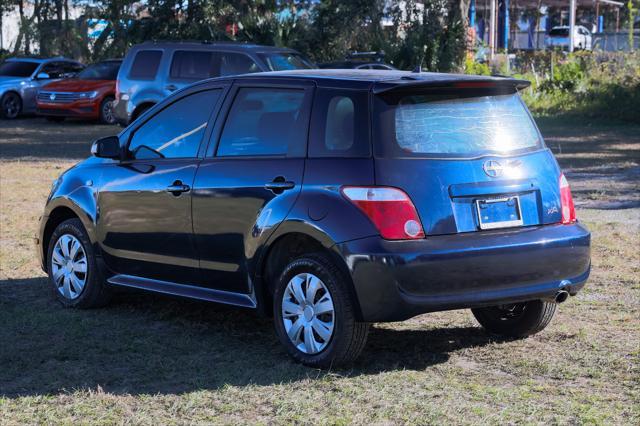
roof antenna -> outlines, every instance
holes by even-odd
[[[422,71],[421,64],[418,64],[412,71],[412,73],[421,73]]]

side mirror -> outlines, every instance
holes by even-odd
[[[97,140],[93,142],[91,149],[91,154],[96,157],[100,158],[104,158],[119,159],[121,154],[119,138],[116,136],[109,136]]]
[[[37,74],[36,79],[50,79],[50,75],[49,74],[44,72],[41,72]]]

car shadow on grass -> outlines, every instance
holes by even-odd
[[[422,370],[447,361],[453,351],[497,342],[477,327],[413,330],[372,327],[368,342],[362,355],[354,365],[344,370],[323,371],[309,368],[293,363],[277,340],[270,320],[257,316],[254,312],[217,305],[134,292],[119,293],[108,307],[94,310],[80,310],[64,309],[54,300],[45,277],[0,281],[0,394],[7,397],[45,395],[84,389],[97,389],[118,394],[174,394],[227,386],[267,385],[319,379],[330,373],[350,377],[399,370]]]

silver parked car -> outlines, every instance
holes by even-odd
[[[8,59],[0,64],[0,116],[9,119],[15,118],[22,113],[31,113],[36,111],[36,96],[40,87],[57,80],[73,76],[84,68],[84,65],[76,61],[60,57],[43,59],[39,58],[21,58],[17,57]]]
[[[570,44],[570,26],[556,26],[551,29],[545,40],[546,47],[550,49],[556,48],[563,49],[568,49]],[[574,50],[592,50],[592,34],[583,26],[577,24],[574,28],[574,33],[573,44]]]
[[[209,78],[267,71],[274,71],[315,68],[315,65],[295,50],[244,43],[218,42],[214,43],[202,42],[147,42],[132,47],[127,54],[119,71],[114,106],[114,114],[117,121],[124,126],[137,118],[143,112],[173,92],[194,82]]]

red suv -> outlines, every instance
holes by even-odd
[[[115,98],[117,74],[122,60],[107,60],[90,65],[79,73],[76,77],[51,83],[39,90],[37,97],[37,113],[52,121],[61,121],[68,117],[91,119],[96,119],[103,123],[110,124],[115,123],[112,108],[112,104]]]

